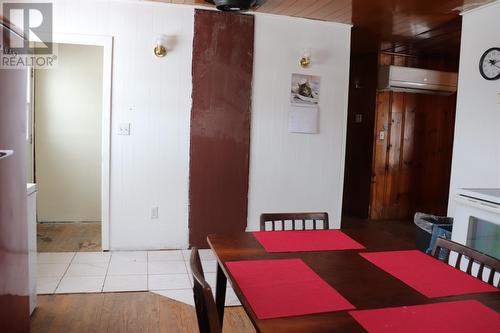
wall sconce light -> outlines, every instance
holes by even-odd
[[[167,49],[166,45],[167,43],[167,39],[165,35],[158,35],[156,39],[155,40],[154,47],[153,51],[155,56],[159,58],[165,57],[167,53]]]
[[[308,68],[311,64],[311,52],[309,48],[305,48],[303,51],[303,54],[299,61],[300,66],[303,68]]]

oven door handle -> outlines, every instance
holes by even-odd
[[[483,210],[485,210],[496,214],[500,214],[500,205],[497,205],[493,203],[485,202],[478,200],[470,198],[457,195],[456,200],[461,203],[470,206]]]

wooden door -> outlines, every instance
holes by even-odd
[[[247,211],[250,135],[251,88],[253,68],[254,16],[201,10],[196,10],[195,19],[193,53],[193,82],[191,122],[189,205],[189,232],[190,246],[207,247],[206,236],[211,233],[240,232],[245,230],[247,222]]]

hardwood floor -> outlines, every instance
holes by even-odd
[[[38,252],[88,252],[101,251],[101,224],[93,222],[83,223],[39,223],[37,226],[37,242]]]
[[[77,294],[42,296],[38,297],[39,305],[31,318],[31,332],[40,333],[69,332],[73,333],[90,332],[94,333],[107,332],[157,332],[180,333],[194,333],[198,332],[196,316],[194,307],[148,292],[135,292],[131,293]],[[253,326],[244,311],[242,307],[230,307],[225,310],[224,333],[247,333],[255,332]]]
[[[372,233],[375,238],[378,233],[382,233],[389,234],[398,239],[399,242],[402,242],[408,246],[415,246],[416,232],[415,224],[411,221],[405,220],[368,220],[343,216],[341,229],[364,229]]]

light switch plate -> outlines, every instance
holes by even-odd
[[[118,135],[130,135],[130,123],[120,123],[119,126],[118,131]]]

